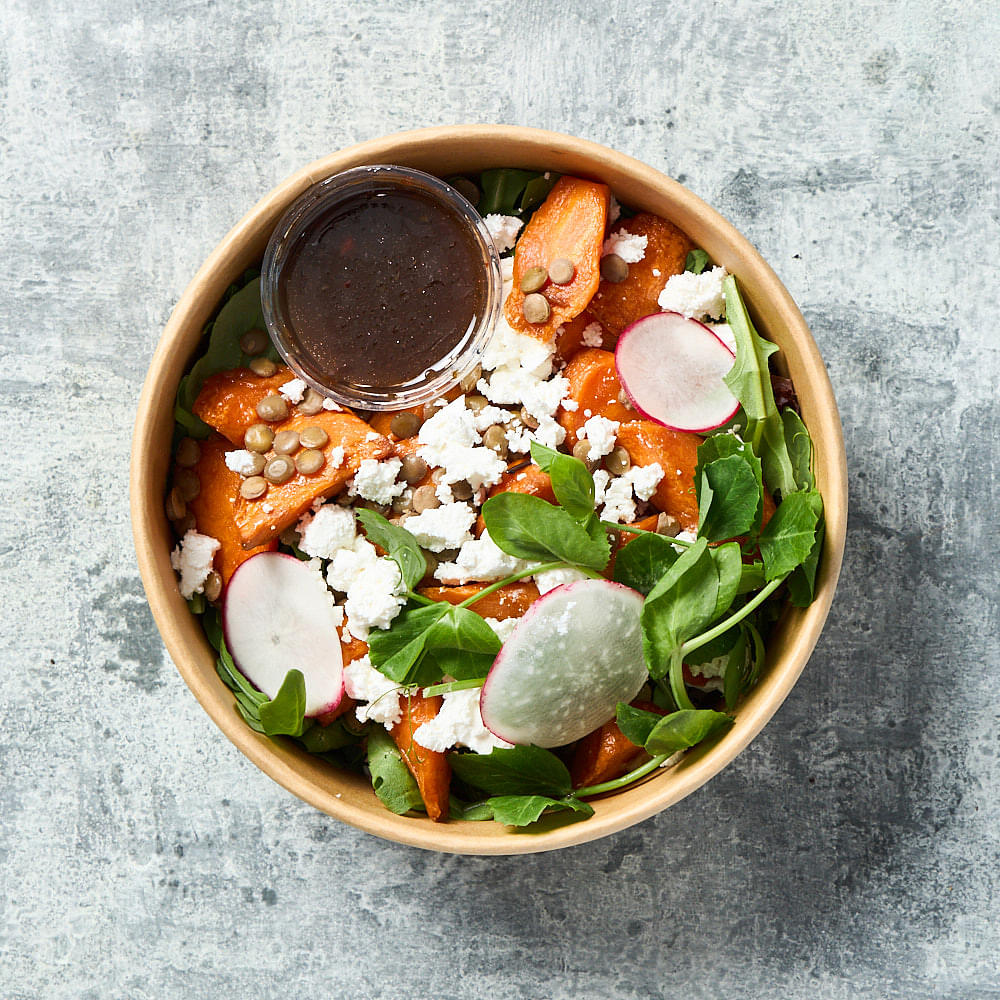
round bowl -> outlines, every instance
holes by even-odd
[[[734,227],[688,190],[656,170],[616,151],[573,137],[522,127],[472,125],[415,130],[363,143],[314,162],[291,176],[257,203],[228,234],[200,268],[171,315],[152,360],[139,403],[133,439],[130,482],[132,522],[139,565],[153,615],[173,661],[197,699],[227,737],[257,766],[295,795],[333,817],[383,838],[427,849],[464,854],[512,854],[553,850],[606,836],[650,817],[690,794],[734,759],[765,726],[789,693],[816,644],[832,602],[843,555],[847,515],[846,462],[839,415],[824,364],[801,313],[770,267]],[[722,739],[692,750],[680,764],[616,793],[592,801],[596,814],[583,821],[544,820],[529,832],[517,832],[494,823],[462,822],[433,823],[425,817],[396,816],[381,806],[365,777],[338,770],[286,740],[271,740],[250,730],[235,712],[232,694],[215,673],[215,654],[181,596],[168,558],[174,543],[164,510],[176,388],[200,341],[203,329],[229,285],[261,259],[272,231],[289,206],[312,184],[350,167],[390,162],[442,175],[476,172],[487,167],[511,166],[587,176],[609,184],[620,202],[667,217],[682,229],[718,263],[737,276],[746,304],[761,333],[780,347],[776,367],[793,379],[815,447],[815,476],[825,504],[826,538],[813,602],[806,610],[788,607],[769,641],[769,667],[738,709],[735,723]]]

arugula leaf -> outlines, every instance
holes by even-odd
[[[383,727],[377,725],[372,727],[367,739],[367,762],[371,774],[373,789],[382,803],[393,813],[403,814],[412,810],[426,810],[418,786],[390,735]]]
[[[822,512],[822,501],[817,491],[795,492],[786,496],[760,536],[759,543],[766,580],[771,581],[784,576],[801,564],[809,557],[816,543],[818,522]]]
[[[744,456],[735,454],[712,461],[702,469],[698,482],[699,506],[699,522],[698,533],[711,541],[720,541],[748,533],[759,517],[762,502],[760,481],[751,464]]]
[[[471,680],[485,677],[502,645],[498,636],[482,617],[467,608],[447,605],[445,613],[428,627],[425,637],[426,657],[433,660],[441,675],[448,673],[457,680]]]
[[[304,714],[306,702],[306,693],[304,676],[300,670],[293,669],[288,671],[274,699],[261,703],[258,707],[258,715],[265,733],[269,736],[284,735],[299,737],[304,731]]]
[[[496,796],[519,795],[537,795],[562,797],[571,793],[572,783],[568,769],[554,753],[535,746],[516,746],[510,749],[496,748],[489,755],[471,754],[453,754],[449,757],[454,773],[466,783]]]
[[[408,590],[413,590],[427,572],[426,560],[414,536],[404,528],[392,524],[378,512],[358,507],[355,512],[364,529],[368,540],[385,550],[388,555],[399,567],[403,583]]]
[[[742,557],[739,544],[735,542],[730,542],[708,549],[716,566],[719,582],[714,619],[718,619],[727,612],[737,595],[742,577]]]
[[[488,499],[482,507],[482,515],[491,538],[497,546],[507,553],[523,559],[544,561],[559,560],[573,565],[600,570],[604,569],[610,557],[610,547],[605,533],[593,518],[585,526],[576,522],[568,512],[536,496],[507,492]]]
[[[404,685],[415,683],[427,685],[441,676],[427,678],[419,675],[417,667],[425,649],[428,631],[433,625],[447,614],[450,606],[446,603],[438,603],[433,605],[405,608],[393,622],[390,630],[373,630],[369,638],[369,653],[372,665],[391,680]]]
[[[558,502],[574,519],[581,522],[589,519],[595,508],[595,487],[593,477],[583,462],[576,458],[551,449],[532,441],[530,448],[532,460],[546,473],[550,476],[553,491]]]
[[[697,274],[701,274],[709,263],[710,259],[707,253],[703,250],[699,248],[688,252],[685,262],[685,271]]]
[[[793,471],[793,475],[798,489],[809,490],[815,488],[815,481],[811,469],[813,446],[809,433],[797,412],[792,407],[788,407],[781,412],[785,440]]]
[[[507,795],[488,798],[485,804],[492,809],[493,817],[497,822],[507,825],[520,827],[529,825],[538,820],[546,810],[569,810],[581,814],[583,818],[593,815],[594,811],[590,805],[572,796],[558,799],[539,795]]]
[[[650,733],[645,743],[645,749],[652,755],[673,753],[693,746],[724,728],[732,725],[733,719],[726,714],[710,710],[681,710],[661,719]]]
[[[679,559],[679,553],[665,536],[650,534],[643,534],[630,541],[618,551],[614,567],[613,580],[647,595],[667,571]]]
[[[684,641],[704,629],[715,617],[719,586],[718,571],[705,539],[700,538],[682,554],[648,595],[641,614],[644,656],[653,679],[664,676],[669,667],[672,656]]]
[[[815,540],[806,559],[789,576],[787,582],[790,601],[795,607],[807,607],[813,601],[815,589],[815,579],[825,534],[825,519],[821,513],[817,524]]]
[[[616,721],[619,728],[627,739],[638,747],[643,747],[651,732],[663,716],[657,713],[635,707],[625,703],[618,703],[616,711]]]

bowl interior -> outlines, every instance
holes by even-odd
[[[329,815],[384,838],[428,849],[471,854],[511,854],[548,850],[596,839],[645,819],[688,795],[729,763],[765,725],[790,691],[816,643],[832,601],[843,553],[847,510],[846,465],[839,415],[825,367],[802,316],[778,278],[744,237],[699,198],[659,172],[627,156],[589,142],[540,130],[501,126],[459,126],[407,132],[355,146],[310,164],[270,192],[236,225],[201,267],[173,312],[151,362],[138,407],[131,461],[131,507],[137,558],[152,611],[168,650],[186,683],[227,737],[255,764],[290,791]],[[384,809],[364,777],[336,770],[287,741],[274,741],[250,731],[236,713],[231,692],[215,674],[214,653],[179,593],[168,557],[174,542],[163,508],[173,424],[173,401],[179,380],[197,348],[204,328],[228,286],[249,267],[259,264],[274,226],[293,201],[315,182],[352,166],[390,162],[444,175],[508,166],[577,174],[606,182],[622,203],[669,218],[738,279],[749,310],[761,334],[779,345],[778,366],[793,379],[815,447],[815,475],[825,503],[826,538],[814,603],[805,609],[788,608],[769,641],[769,662],[760,681],[739,708],[734,726],[721,739],[693,750],[681,764],[615,794],[593,801],[595,816],[569,825],[557,816],[529,833],[516,833],[493,823],[433,823],[424,817],[399,817]]]

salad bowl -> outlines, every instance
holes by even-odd
[[[659,172],[623,154],[578,138],[522,127],[471,125],[409,131],[353,146],[309,164],[272,190],[241,219],[202,265],[172,313],[152,359],[139,402],[133,438],[130,484],[133,531],[139,566],[153,616],[176,667],[199,702],[225,735],[262,771],[309,804],[339,820],[386,839],[426,849],[463,854],[517,854],[558,849],[612,834],[658,813],[700,787],[744,750],[777,711],[799,676],[817,642],[833,599],[845,543],[847,508],[846,463],[838,410],[824,364],[802,315],[774,272],[736,229],[691,192]],[[234,709],[233,696],[215,670],[216,654],[180,593],[170,557],[174,542],[164,510],[178,385],[227,289],[250,268],[259,267],[271,234],[286,211],[311,186],[336,173],[361,165],[391,163],[445,176],[504,166],[582,176],[608,184],[620,203],[665,217],[679,227],[718,264],[738,277],[747,308],[759,332],[778,346],[774,367],[794,383],[804,421],[813,439],[813,473],[824,503],[825,540],[815,582],[815,600],[806,608],[787,607],[769,638],[767,664],[757,684],[739,704],[733,725],[724,735],[695,747],[679,764],[591,802],[595,814],[581,823],[545,817],[526,831],[475,821],[432,822],[427,817],[401,816],[384,810],[365,775],[338,770],[285,738],[269,738],[250,730]]]

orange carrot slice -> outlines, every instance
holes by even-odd
[[[281,368],[275,375],[264,378],[258,376],[248,369],[243,368],[216,374],[207,379],[198,395],[193,408],[195,414],[239,448],[243,447],[244,434],[249,427],[262,421],[256,412],[256,405],[268,395],[279,395],[281,387],[296,377],[288,368]]]
[[[519,581],[504,586],[471,605],[470,609],[485,618],[494,618],[498,620],[522,616],[539,596],[538,590],[534,583]],[[443,601],[456,605],[485,589],[486,584],[472,583],[455,586],[432,586],[419,589],[419,593],[432,600]]]
[[[615,366],[614,353],[597,348],[586,348],[576,353],[562,373],[569,380],[569,396],[579,405],[575,411],[559,409],[557,419],[567,432],[565,447],[571,451],[578,441],[579,430],[590,416],[599,415],[615,421],[624,422],[635,420],[638,415],[635,410],[624,405],[619,398],[622,391]]]
[[[614,718],[578,742],[570,767],[573,788],[587,787],[617,778],[625,774],[630,763],[644,751],[626,738]],[[664,711],[651,702],[632,701],[632,706],[662,715]]]
[[[530,219],[515,249],[513,287],[505,305],[505,317],[514,330],[535,336],[544,341],[552,341],[559,326],[579,315],[587,306],[597,289],[600,281],[600,257],[605,233],[610,190],[606,185],[564,175],[557,181],[545,201]],[[531,324],[525,318],[523,310],[525,296],[520,287],[524,274],[533,267],[548,269],[551,262],[563,257],[574,263],[574,278],[566,285],[547,284],[542,291],[550,305],[551,313],[546,323]]]
[[[403,717],[391,730],[391,734],[418,786],[430,819],[437,822],[447,818],[449,807],[449,795],[451,768],[446,753],[429,750],[419,745],[413,738],[413,734],[419,726],[435,718],[443,704],[441,696],[427,697],[419,693],[401,699]]]

